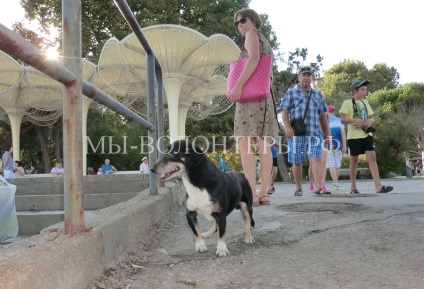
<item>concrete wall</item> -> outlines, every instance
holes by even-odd
[[[139,174],[125,174],[102,175],[95,175],[83,176],[83,190],[84,194],[112,193],[135,192],[141,192],[149,186],[149,180],[148,175]],[[17,186],[16,196],[23,195],[63,195],[64,192],[63,177],[57,176],[44,175],[44,177],[40,177],[26,176],[22,178],[8,179],[9,182]]]
[[[42,174],[40,175],[28,175],[22,178],[12,179],[8,179],[9,182],[17,186],[15,201],[19,226],[19,235],[32,235],[40,233],[41,230],[53,224],[64,221],[64,181],[62,176],[53,176],[49,174]],[[105,208],[128,200],[136,196],[149,187],[149,183],[148,175],[144,175],[137,171],[133,172],[120,172],[119,174],[107,175],[103,175],[83,176],[84,210],[96,210]]]
[[[104,270],[111,267],[123,258],[127,252],[134,249],[138,243],[147,241],[158,226],[166,221],[173,208],[183,202],[185,195],[182,185],[178,183],[167,183],[167,187],[161,188],[158,195],[150,196],[147,189],[137,196],[125,202],[84,215],[88,231],[70,236],[64,233],[64,224],[60,223],[46,229],[39,234],[24,240],[0,247],[0,289],[78,289],[85,288],[105,271]]]

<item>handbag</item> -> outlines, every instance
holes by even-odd
[[[243,86],[242,91],[240,98],[237,102],[250,102],[263,100],[267,99],[270,93],[271,77],[272,55],[262,55],[255,70]],[[238,80],[249,58],[246,57],[230,63],[230,70],[227,79],[227,98],[228,96]]]
[[[297,136],[301,136],[306,135],[306,125],[304,119],[300,118],[296,118],[290,121],[291,125],[291,126],[294,132],[294,135]]]
[[[290,121],[291,126],[294,132],[294,135],[297,136],[302,136],[306,135],[306,125],[305,120],[309,105],[310,99],[311,99],[312,89],[311,89],[308,100],[306,106],[303,118],[295,118]]]

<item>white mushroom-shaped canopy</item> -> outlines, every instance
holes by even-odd
[[[163,24],[146,27],[142,31],[160,64],[162,69],[164,86],[169,114],[170,123],[171,139],[185,135],[185,121],[187,116],[197,119],[203,118],[208,115],[222,113],[232,105],[226,98],[226,73],[230,62],[238,59],[241,51],[234,42],[225,35],[217,34],[207,37],[192,29],[183,26]],[[124,103],[135,108],[140,114],[146,114],[145,102],[146,92],[146,53],[135,34],[131,34],[120,41],[115,38],[109,39],[103,48],[98,65],[99,73],[106,84],[115,91],[110,93],[115,95]]]
[[[34,68],[23,66],[6,54],[1,51],[0,56],[1,67],[0,72],[1,81],[0,88],[0,106],[2,110],[7,116],[7,120],[1,115],[0,120],[5,120],[11,125],[12,135],[12,140],[15,151],[14,153],[17,160],[20,156],[20,143],[19,139],[20,125],[22,121],[30,121],[39,125],[48,125],[57,121],[61,114],[59,106],[62,92],[62,86],[57,82]]]
[[[15,89],[20,83],[23,76],[23,66],[14,59],[4,52],[0,51],[0,97],[4,96]]]
[[[63,85],[45,74],[34,68],[25,66],[19,63],[7,54],[0,50],[0,120],[10,124],[12,129],[12,139],[15,150],[14,154],[17,160],[19,157],[20,149],[19,130],[22,121],[28,121],[40,126],[46,126],[57,122],[63,113]],[[97,66],[89,61],[82,60],[82,78],[91,82],[100,87],[108,87],[99,76],[97,72]],[[88,109],[93,100],[83,96],[83,130],[86,130],[86,125]]]

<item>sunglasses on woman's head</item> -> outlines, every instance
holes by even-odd
[[[248,19],[244,17],[242,18],[238,21],[235,21],[234,23],[237,28],[239,24],[239,23],[244,24],[245,24],[247,20]]]

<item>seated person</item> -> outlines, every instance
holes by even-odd
[[[140,172],[143,174],[149,174],[150,172],[148,161],[148,158],[147,157],[143,157],[142,160],[142,162],[140,166]]]
[[[51,175],[63,175],[64,173],[64,168],[62,166],[62,161],[58,160],[56,166],[52,168],[51,173]]]
[[[94,168],[92,167],[88,167],[87,170],[87,175],[95,175],[94,170]]]
[[[24,176],[25,174],[24,168],[21,165],[21,164],[19,160],[15,160],[17,161],[14,161],[14,168],[15,176],[16,178],[20,178]]]
[[[101,170],[102,174],[110,174],[116,172],[117,170],[114,166],[110,164],[110,160],[108,159],[106,159],[104,163],[101,167]]]
[[[30,165],[27,163],[26,163],[23,168],[25,173],[28,174],[32,174],[34,171],[34,167]]]

